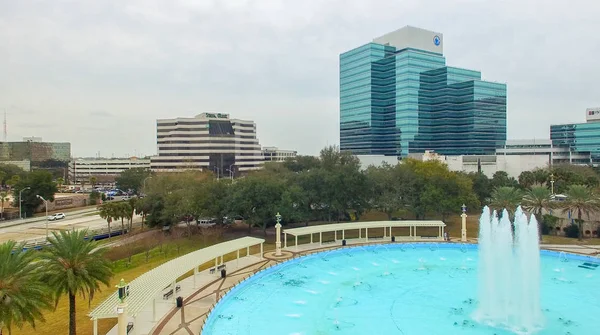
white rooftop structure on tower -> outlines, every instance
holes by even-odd
[[[373,42],[380,44],[394,46],[398,50],[410,48],[428,51],[436,53],[443,54],[443,33],[435,32],[420,28],[409,26],[404,27],[374,39]]]

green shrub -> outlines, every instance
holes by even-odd
[[[542,218],[542,235],[546,235],[550,234],[557,225],[559,218],[550,214],[544,214]]]
[[[579,236],[579,229],[577,225],[575,224],[569,224],[564,230],[566,238],[567,237],[574,238],[578,238]]]
[[[89,196],[89,201],[90,205],[96,205],[98,204],[98,200],[101,198],[101,194],[97,191],[96,192],[95,190],[91,192]]]

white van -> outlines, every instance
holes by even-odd
[[[216,225],[216,221],[213,219],[198,219],[197,222],[198,225],[202,227],[208,227]]]

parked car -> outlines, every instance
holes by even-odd
[[[48,216],[48,221],[53,221],[63,219],[67,216],[63,213],[55,213],[55,214]]]

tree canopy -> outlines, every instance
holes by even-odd
[[[133,169],[124,170],[115,180],[117,188],[126,191],[131,191],[136,194],[139,194],[143,185],[145,179],[150,176],[150,170],[143,168],[131,168]]]

